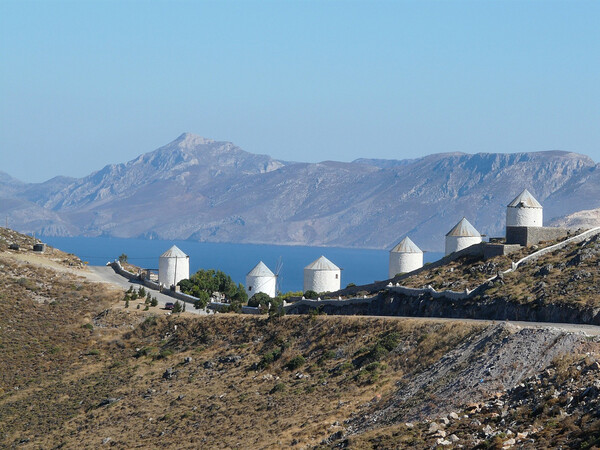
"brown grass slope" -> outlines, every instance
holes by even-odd
[[[330,446],[339,445],[357,448],[434,447],[441,436],[430,433],[428,421],[451,410],[460,412],[460,419],[446,425],[464,446],[490,445],[509,438],[508,432],[527,431],[534,445],[554,438],[593,445],[598,422],[596,403],[568,402],[576,391],[581,399],[584,386],[591,385],[599,378],[594,364],[600,352],[598,341],[556,330],[525,330],[501,324],[490,325],[457,321],[321,316],[251,317],[232,314],[191,318],[124,310],[121,293],[52,268],[52,256],[47,254],[48,266],[21,259],[6,250],[0,258],[0,448],[62,448],[112,446],[119,448],[264,448]],[[505,405],[520,401],[519,385],[538,381],[549,363],[557,375],[527,394],[517,417],[511,419],[486,398],[501,398]],[[559,401],[544,410],[538,407],[551,387],[558,391]],[[581,377],[564,377],[582,365]],[[413,427],[406,427],[405,420],[414,420]]]

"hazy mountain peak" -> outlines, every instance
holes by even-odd
[[[180,148],[186,148],[184,149],[194,148],[201,145],[213,144],[216,140],[206,138],[189,132],[184,132],[177,138],[169,144],[167,144],[167,147],[174,144]]]

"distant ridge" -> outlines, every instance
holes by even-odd
[[[390,248],[408,233],[424,250],[439,251],[443,246],[445,232],[464,215],[482,233],[492,237],[504,235],[505,206],[526,187],[544,207],[544,216],[549,220],[582,210],[600,208],[600,166],[584,155],[561,151],[522,153],[443,153],[407,160],[358,159],[350,163],[329,161],[312,164],[276,160],[267,155],[250,154],[230,142],[214,140],[185,132],[172,142],[123,164],[111,164],[81,179],[57,177],[44,183],[26,184],[0,173],[0,211],[19,230],[46,234],[184,239],[204,241],[376,248]]]

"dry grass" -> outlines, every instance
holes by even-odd
[[[100,286],[57,276],[53,272],[3,261],[5,273],[3,291],[16,293],[1,301],[2,314],[0,334],[5,351],[0,357],[3,392],[0,396],[0,442],[7,447],[21,443],[34,447],[78,446],[96,447],[106,439],[120,447],[158,446],[182,448],[242,446],[256,448],[315,444],[339,429],[342,422],[393,392],[398,382],[423,368],[478,328],[477,326],[407,320],[325,317],[286,317],[273,319],[232,315],[195,318],[167,317],[114,309],[92,320],[108,304],[119,300],[119,294],[104,292]],[[291,360],[300,361],[300,354],[305,362],[294,370],[289,370]],[[163,373],[171,367],[175,376],[165,380]],[[49,300],[41,303],[30,298],[40,294]],[[110,398],[119,400],[103,406],[103,401]],[[192,362],[184,363],[184,357],[192,357]]]

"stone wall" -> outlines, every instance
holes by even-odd
[[[517,244],[526,246],[538,244],[539,242],[555,240],[566,236],[569,234],[569,230],[565,228],[553,227],[506,227],[506,244]]]
[[[582,308],[566,305],[535,305],[519,304],[503,298],[491,300],[454,300],[446,298],[434,298],[425,294],[415,297],[393,292],[387,292],[368,299],[357,299],[342,301],[304,301],[295,303],[285,310],[287,314],[307,314],[315,310],[330,315],[364,315],[377,316],[436,317],[470,319],[526,321],[554,323],[574,323],[596,325],[600,325],[600,308]]]
[[[125,270],[117,260],[109,264],[116,273],[128,279],[151,289],[159,291],[163,294],[188,303],[192,304],[199,299],[193,296],[172,290],[167,288],[163,288],[157,283],[147,279],[141,276]]]
[[[490,243],[486,243],[483,249],[483,255],[484,259],[488,259],[497,256],[503,256],[518,251],[522,246],[518,244],[510,244]]]

